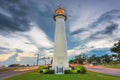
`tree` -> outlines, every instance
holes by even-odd
[[[96,58],[96,62],[99,63],[101,62],[101,58],[97,56]]]
[[[90,63],[94,61],[96,61],[96,55],[94,54],[90,56],[88,60],[89,64]]]
[[[102,63],[110,63],[111,59],[111,55],[110,57],[108,54],[104,54],[106,55],[101,56]]]
[[[114,64],[118,62],[117,59],[118,61],[118,55],[117,54],[113,54],[111,55],[112,59],[112,63],[114,63]]]
[[[120,63],[120,40],[116,43],[113,44],[115,45],[111,48],[110,49],[111,52],[117,53],[118,60]]]
[[[69,63],[74,63],[75,61],[76,60],[73,59],[69,60]]]
[[[87,59],[87,55],[85,54],[81,54],[76,56],[75,57],[75,63],[79,64],[83,64],[83,62]]]
[[[113,44],[115,45],[111,48],[110,49],[111,52],[116,52],[114,53],[120,54],[120,40],[116,43]]]

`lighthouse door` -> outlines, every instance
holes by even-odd
[[[63,57],[59,56],[61,57],[58,57],[58,63],[57,70],[57,74],[64,74],[63,67]]]

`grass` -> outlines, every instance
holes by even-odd
[[[105,64],[103,65],[99,65],[101,66],[111,68],[116,68],[120,69],[120,64]]]
[[[47,74],[40,74],[37,72],[31,72],[24,74],[16,76],[6,79],[4,80],[120,80],[120,77],[107,75],[99,73],[91,72],[89,71],[85,74],[65,74],[61,75]]]

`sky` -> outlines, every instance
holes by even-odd
[[[73,59],[75,55],[83,54],[84,53],[88,55],[96,54],[98,56],[105,54],[112,54],[109,50],[113,45],[113,44],[119,40],[120,40],[120,4],[120,0],[0,0],[0,66],[5,65],[14,64],[36,64],[36,58],[37,54],[40,54],[40,58],[45,57],[52,57],[54,50],[53,51],[54,45],[55,26],[55,22],[53,19],[54,14],[55,16],[55,11],[58,7],[59,6],[65,9],[67,18],[66,23],[65,21],[66,27],[67,49],[69,59]],[[39,61],[39,65],[43,63],[43,61]]]

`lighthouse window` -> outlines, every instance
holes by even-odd
[[[58,10],[57,9],[56,14],[64,14],[64,10]]]

